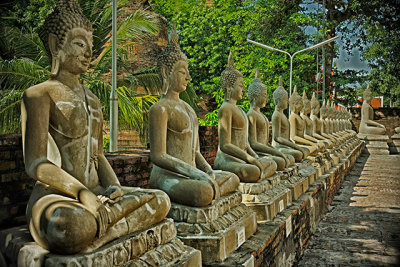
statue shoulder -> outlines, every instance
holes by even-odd
[[[24,91],[24,99],[43,98],[49,97],[50,94],[55,90],[60,90],[59,85],[57,81],[49,80],[46,81],[41,83],[30,87]]]
[[[149,114],[159,114],[157,115],[163,114],[167,112],[169,112],[169,108],[170,108],[168,104],[163,100],[165,99],[162,99],[160,100],[151,106],[149,110]]]

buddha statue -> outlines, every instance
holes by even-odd
[[[315,92],[314,91],[311,100],[311,113],[310,118],[312,122],[312,136],[317,139],[328,143],[328,148],[332,148],[334,143],[328,136],[323,136],[323,134],[321,131],[322,126],[322,122],[319,117],[320,110],[320,106],[319,102],[316,98],[315,96]]]
[[[325,151],[327,148],[331,148],[333,146],[328,143],[325,138],[319,138],[318,136],[314,136],[313,129],[313,122],[309,116],[310,116],[311,110],[311,101],[308,99],[305,91],[303,91],[303,98],[302,96],[303,104],[303,108],[300,114],[300,115],[303,120],[305,125],[304,138],[314,143],[320,144],[321,148],[321,151]]]
[[[273,175],[277,168],[277,164],[271,159],[267,157],[259,157],[252,149],[248,141],[248,120],[246,114],[235,103],[242,98],[244,89],[243,80],[243,76],[236,68],[234,64],[231,51],[230,52],[226,69],[221,73],[221,84],[224,95],[224,100],[219,110],[218,119],[219,146],[215,162],[215,168],[235,173],[239,176],[241,182],[250,183],[254,183],[260,181]]]
[[[150,177],[150,187],[162,190],[167,193],[172,202],[194,207],[204,207],[211,204],[215,200],[236,190],[239,185],[239,180],[236,175],[228,172],[214,171],[204,158],[200,152],[198,130],[198,121],[194,110],[185,102],[179,98],[179,94],[185,91],[190,78],[188,67],[188,61],[186,55],[181,52],[178,42],[178,36],[174,25],[168,45],[159,56],[157,64],[159,69],[163,87],[163,94],[160,100],[151,107],[149,115],[150,139],[150,157],[154,165]]]
[[[289,140],[290,136],[290,127],[289,122],[286,116],[283,112],[288,108],[288,94],[282,85],[282,80],[280,76],[279,85],[273,94],[274,101],[275,105],[275,109],[272,116],[272,145],[276,147],[276,148],[283,153],[292,155],[295,159],[296,162],[300,162],[308,156],[310,152],[307,148],[301,147]]]
[[[320,109],[320,119],[321,123],[320,134],[325,137],[331,140],[335,145],[339,145],[340,144],[340,140],[335,136],[331,134],[330,129],[328,110],[328,108],[324,100],[321,108]]]
[[[23,147],[26,172],[29,176],[37,181],[28,202],[26,214],[30,232],[37,244],[54,253],[63,254],[74,254],[80,252],[89,252],[116,238],[140,230],[163,220],[168,213],[170,202],[168,196],[162,191],[122,187],[103,153],[103,119],[101,105],[98,98],[80,82],[80,74],[86,72],[90,63],[92,54],[92,26],[81,10],[76,1],[60,0],[51,14],[46,18],[40,37],[51,57],[51,79],[29,88],[24,93],[21,107]]]
[[[338,132],[336,128],[336,109],[333,101],[331,102],[328,100],[326,107],[326,111],[327,115],[326,119],[325,119],[327,123],[327,131],[336,138],[338,139],[341,144],[345,145],[346,140],[346,136],[341,133]]]
[[[361,110],[361,120],[359,128],[359,133],[363,134],[376,135],[386,135],[386,130],[385,126],[374,121],[374,113],[373,109],[370,104],[372,100],[372,93],[370,89],[370,86],[368,85],[366,90],[364,91],[363,96],[363,102]]]
[[[268,95],[266,86],[261,81],[259,77],[259,70],[257,67],[255,78],[248,88],[248,95],[250,102],[250,109],[247,114],[249,125],[249,142],[252,149],[260,156],[270,156],[274,160],[277,165],[277,170],[281,171],[288,167],[294,165],[294,157],[289,154],[284,154],[270,145],[269,142],[269,123],[268,118],[259,110],[264,107],[268,101]]]
[[[289,104],[291,109],[291,113],[289,117],[290,129],[290,137],[291,141],[300,146],[307,148],[310,152],[310,156],[315,156],[324,146],[322,143],[318,144],[318,141],[314,139],[312,140],[305,138],[304,131],[305,133],[305,123],[299,114],[302,109],[303,111],[303,101],[302,97],[298,94],[297,90],[297,86],[295,86],[292,94],[289,99]]]

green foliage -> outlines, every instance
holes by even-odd
[[[103,136],[103,151],[105,152],[109,152],[110,150],[110,136]]]
[[[223,100],[219,76],[226,66],[229,50],[233,52],[236,67],[243,73],[245,86],[248,86],[253,79],[256,68],[260,67],[261,80],[265,83],[269,91],[270,98],[272,101],[272,91],[277,87],[279,76],[283,75],[284,85],[289,90],[289,73],[290,61],[286,55],[254,46],[247,42],[246,38],[293,53],[306,47],[306,40],[300,26],[309,22],[310,18],[301,14],[299,5],[301,1],[245,0],[212,0],[212,5],[208,5],[208,1],[184,0],[171,1],[167,0],[153,0],[152,3],[156,11],[171,21],[176,22],[181,47],[188,58],[193,87],[199,95],[203,94],[212,95],[219,106]],[[295,57],[294,61],[293,84],[297,84],[298,88],[309,90],[313,88],[314,62],[314,57],[312,53],[304,53]],[[218,112],[214,111],[206,115],[205,120],[200,120],[201,124],[216,125]],[[273,105],[267,105],[266,114],[272,113]]]

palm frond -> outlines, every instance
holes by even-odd
[[[0,90],[0,134],[13,133],[20,132],[20,105],[22,97],[23,91],[17,90]]]
[[[126,18],[124,20],[119,27],[117,33],[117,45],[130,40],[131,47],[134,43],[143,40],[144,37],[148,35],[157,33],[158,29],[156,21],[156,17],[150,13],[146,12],[142,10],[138,10]],[[107,58],[111,57],[111,50],[113,44],[111,43],[100,56],[98,65],[102,63],[101,62]],[[129,47],[125,46],[126,50]]]
[[[16,27],[13,27],[5,25],[0,25],[0,35],[2,39],[1,46],[1,50],[4,52],[3,57],[11,59],[12,58],[28,58],[35,61],[42,66],[46,66],[50,65],[50,61],[44,46],[39,37],[37,33],[29,32],[25,33]]]
[[[147,144],[148,128],[148,112],[151,106],[158,101],[159,97],[151,95],[137,95],[128,88],[123,86],[118,88],[118,92],[120,117],[119,122],[135,129],[139,132],[142,144]]]
[[[148,94],[156,95],[160,95],[162,86],[158,73],[155,72],[155,69],[145,69],[138,72],[133,73],[125,77],[124,80],[128,83],[129,87],[134,88],[140,86],[144,88]]]
[[[29,87],[42,82],[48,79],[50,75],[49,71],[41,66],[35,61],[25,58],[20,59],[6,60],[0,60],[0,90],[18,90],[23,91]]]

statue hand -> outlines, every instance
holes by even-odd
[[[215,179],[216,178],[215,173],[213,170],[210,170],[206,173],[210,176],[209,181],[212,187],[213,187],[214,195],[213,199],[215,200],[219,198],[220,198],[220,191],[219,186]]]
[[[264,167],[262,163],[261,162],[261,158],[252,158],[254,159],[249,162],[250,163],[257,166],[260,170],[260,178],[263,178]]]
[[[290,161],[288,157],[286,155],[282,156],[284,157],[286,163],[286,167],[288,167],[290,165]]]
[[[123,195],[121,187],[117,185],[112,185],[107,187],[103,195],[109,198],[113,203],[118,202],[121,196]]]
[[[78,195],[79,200],[85,207],[88,211],[95,215],[98,226],[98,235],[99,237],[103,236],[107,229],[108,224],[110,223],[110,219],[106,208],[99,198],[93,193],[87,189],[84,189],[79,192],[79,197]]]

